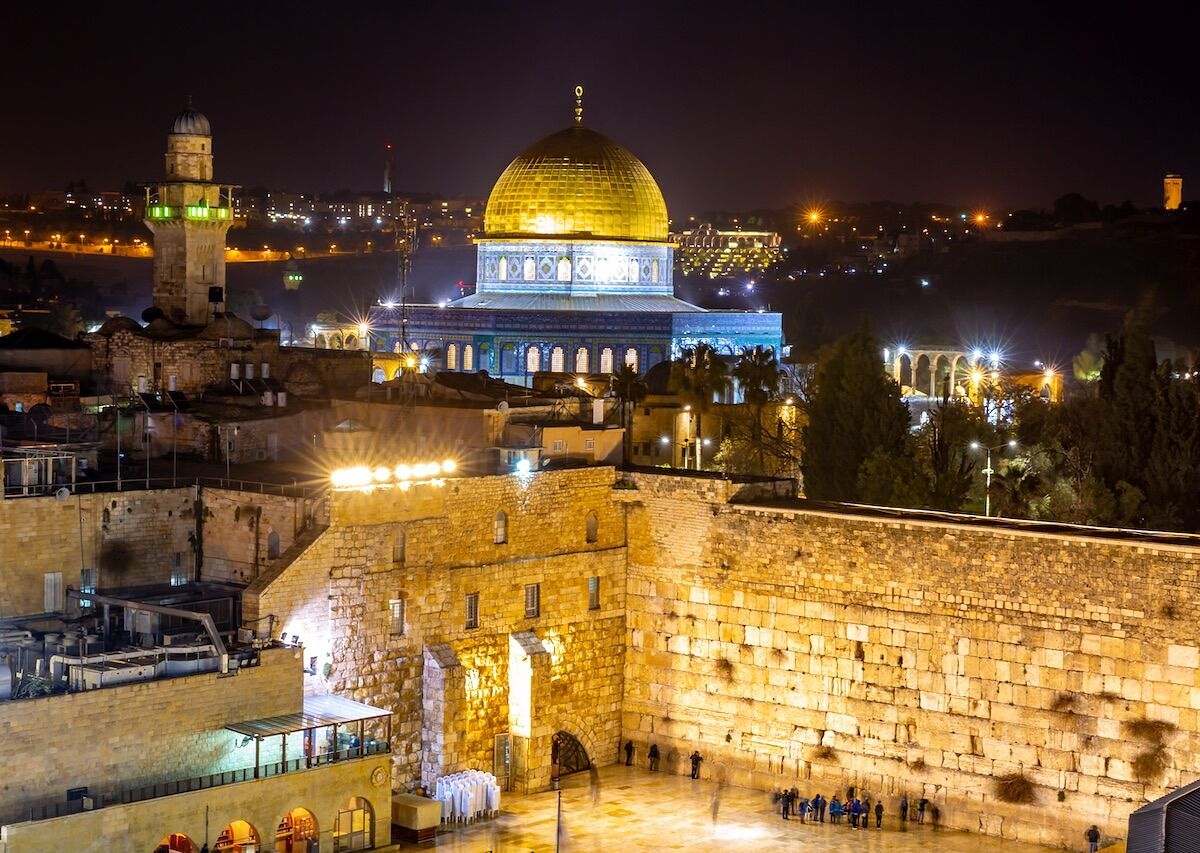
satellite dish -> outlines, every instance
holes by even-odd
[[[56,500],[61,501],[66,501],[71,495],[70,489],[66,487],[60,487],[55,493]]]
[[[250,312],[251,316],[255,321],[262,322],[272,317],[273,311],[269,306],[260,304],[252,307]]]
[[[496,408],[498,412],[503,413],[507,412],[509,409],[509,404],[505,401],[501,401]]]
[[[33,422],[40,428],[48,424],[53,413],[51,407],[43,403],[38,403],[31,407],[27,415],[28,420]]]

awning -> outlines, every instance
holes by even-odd
[[[356,722],[390,716],[391,712],[338,696],[324,695],[304,698],[303,712],[231,723],[225,726],[226,730],[250,737],[267,737],[292,733],[320,727]]]

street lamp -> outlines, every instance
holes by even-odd
[[[977,451],[982,449],[986,450],[986,465],[982,472],[985,476],[985,517],[990,517],[990,484],[993,472],[991,457],[992,451],[1006,448],[1014,449],[1018,446],[1016,440],[1008,440],[1010,441],[994,446],[989,446],[985,448],[977,441],[970,442],[970,449]]]

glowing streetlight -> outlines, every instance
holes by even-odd
[[[971,441],[970,448],[976,452],[982,449],[986,451],[986,465],[982,472],[985,476],[985,517],[990,517],[990,484],[993,472],[991,457],[992,452],[996,450],[1001,450],[1005,448],[1016,449],[1017,445],[1017,440],[1009,440],[1008,442],[997,445],[983,448],[979,441]]]

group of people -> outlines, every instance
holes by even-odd
[[[857,797],[853,788],[848,789],[846,799],[842,801],[836,794],[830,801],[819,793],[810,798],[803,795],[795,787],[776,792],[774,798],[779,807],[782,818],[787,821],[793,814],[803,822],[824,823],[827,812],[831,823],[840,824],[844,821],[853,829],[869,830],[873,814],[876,829],[881,828],[885,808],[881,799],[873,804],[869,797]],[[924,823],[929,800],[923,797],[917,801],[914,818],[917,823]],[[903,823],[909,819],[909,803],[905,794],[900,801],[900,819]]]

